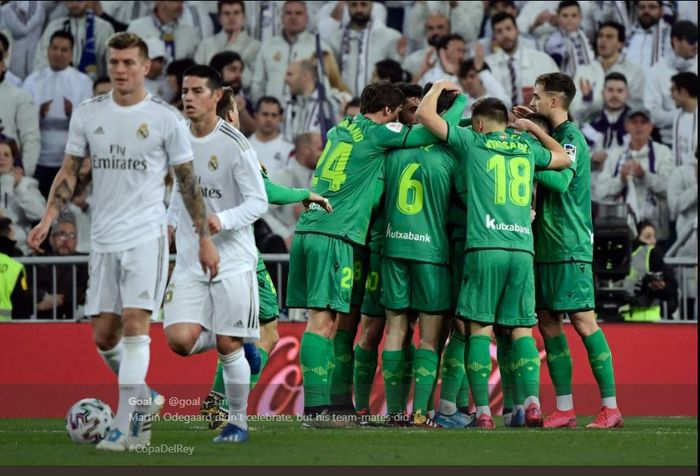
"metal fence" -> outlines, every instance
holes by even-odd
[[[74,303],[73,319],[80,319],[84,317],[81,307],[74,305],[78,300],[77,292],[78,272],[78,265],[89,263],[89,257],[85,255],[80,256],[50,257],[27,257],[17,258],[18,261],[24,264],[31,282],[33,301],[33,314],[28,319],[37,320],[37,304],[39,300],[37,285],[37,272],[39,266],[51,266],[53,290],[52,294],[56,295],[57,285],[57,267],[62,266],[71,266],[72,290],[73,295],[70,302]],[[666,258],[665,262],[674,269],[678,280],[679,308],[670,319],[675,320],[697,320],[698,315],[697,284],[697,272],[698,264],[697,259],[679,258]],[[278,292],[278,303],[284,309],[285,282],[284,266],[289,262],[289,254],[264,254],[263,258],[268,268],[276,278],[276,285]],[[52,313],[52,319],[57,319],[57,307],[54,302]],[[170,255],[170,261],[175,262],[175,255]]]

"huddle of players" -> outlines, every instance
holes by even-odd
[[[585,141],[574,125],[566,120],[566,112],[576,91],[570,77],[559,73],[538,77],[531,107],[554,125],[552,138],[531,120],[519,118],[508,128],[508,111],[498,99],[483,99],[474,105],[470,123],[459,124],[466,100],[449,81],[437,81],[422,99],[415,112],[420,125],[411,125],[407,108],[415,107],[398,86],[385,82],[370,83],[361,94],[361,114],[344,120],[329,132],[328,141],[314,173],[313,189],[332,203],[333,215],[312,207],[300,217],[291,251],[287,305],[309,310],[309,320],[301,344],[300,364],[304,383],[306,424],[316,427],[343,426],[357,419],[351,403],[354,383],[356,416],[368,415],[370,391],[377,365],[379,343],[386,328],[382,365],[390,424],[426,427],[465,427],[474,422],[466,414],[469,385],[476,405],[475,427],[495,428],[489,407],[490,345],[492,333],[496,332],[506,412],[506,426],[575,427],[576,423],[571,394],[571,359],[561,323],[566,312],[585,343],[603,398],[603,410],[589,427],[606,428],[623,425],[616,401],[610,350],[594,317],[590,196],[590,160]],[[539,402],[539,355],[531,330],[539,321],[557,394],[557,410],[544,421]],[[429,416],[442,353],[442,386],[438,413]],[[537,194],[537,220],[531,226],[531,206],[534,179],[540,184]],[[412,322],[417,314],[420,331],[420,347],[412,348]],[[404,418],[412,376],[414,388],[413,414]],[[514,112],[518,117],[534,112],[519,105]],[[361,325],[360,339],[352,352],[358,321]],[[447,347],[442,346],[451,327],[452,331]],[[407,124],[395,123],[400,113]]]

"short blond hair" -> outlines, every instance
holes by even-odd
[[[141,57],[146,60],[149,59],[148,46],[140,36],[130,32],[119,32],[110,37],[107,43],[107,47],[119,50],[123,50],[133,48],[137,48]]]

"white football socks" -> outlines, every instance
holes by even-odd
[[[202,353],[212,349],[216,347],[216,335],[209,330],[202,328],[199,335],[192,348],[189,355],[192,355]]]
[[[128,434],[132,413],[139,399],[143,395],[146,388],[145,379],[148,370],[150,358],[150,349],[149,345],[151,340],[147,334],[138,336],[127,336],[123,337],[124,350],[118,378],[119,384],[119,403],[117,413],[115,417],[115,425],[123,434]]]
[[[250,388],[250,377],[251,373],[249,364],[245,357],[244,349],[241,348],[228,355],[224,355],[218,354],[223,365],[223,378],[225,386],[225,391],[229,409],[228,422],[241,428],[247,431],[247,404]]]
[[[606,397],[602,399],[602,405],[611,409],[613,409],[617,408],[617,406],[616,397]]]
[[[98,348],[96,349],[108,367],[118,376],[119,374],[119,370],[124,351],[124,346],[123,341],[120,340],[118,344],[111,349],[104,351]]]
[[[476,409],[476,415],[478,419],[482,414],[485,414],[491,416],[491,411],[489,406],[477,406]]]
[[[451,402],[443,399],[440,399],[439,403],[439,407],[438,411],[443,415],[454,415],[457,411],[457,407],[455,402]]]
[[[573,402],[573,397],[571,393],[566,395],[556,396],[556,406],[557,410],[562,411],[568,411],[574,409]]]

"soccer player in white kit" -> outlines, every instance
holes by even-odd
[[[256,154],[243,134],[216,115],[216,107],[223,94],[221,77],[209,66],[197,65],[188,69],[183,76],[182,100],[185,114],[190,121],[188,134],[194,153],[194,170],[206,204],[210,230],[221,257],[219,275],[213,280],[203,273],[193,252],[196,235],[192,230],[190,217],[184,212],[176,187],[169,212],[178,214],[168,222],[178,224],[175,235],[177,252],[176,265],[166,293],[164,308],[164,328],[171,348],[184,357],[216,348],[222,364],[226,398],[229,406],[228,423],[213,442],[245,442],[248,438],[246,409],[250,386],[250,366],[244,355],[243,339],[258,339],[260,334],[258,318],[259,306],[256,268],[258,256],[251,224],[267,212],[268,202]]]
[[[93,336],[99,352],[109,367],[119,376],[119,403],[113,429],[96,448],[117,451],[130,450],[150,444],[152,418],[160,409],[163,399],[145,385],[145,380],[150,358],[149,328],[151,313],[160,307],[165,289],[168,259],[164,177],[173,166],[182,198],[198,236],[192,245],[198,252],[199,265],[214,278],[218,271],[219,255],[208,230],[204,202],[193,171],[193,156],[185,124],[178,112],[145,90],[144,79],[150,66],[147,47],[141,38],[131,33],[118,33],[108,40],[108,69],[113,88],[111,92],[86,101],[72,114],[63,165],[54,180],[42,221],[29,233],[28,244],[36,249],[46,237],[52,223],[73,195],[84,160],[89,157],[93,182],[90,269],[90,277],[86,300],[86,315],[92,316]]]

